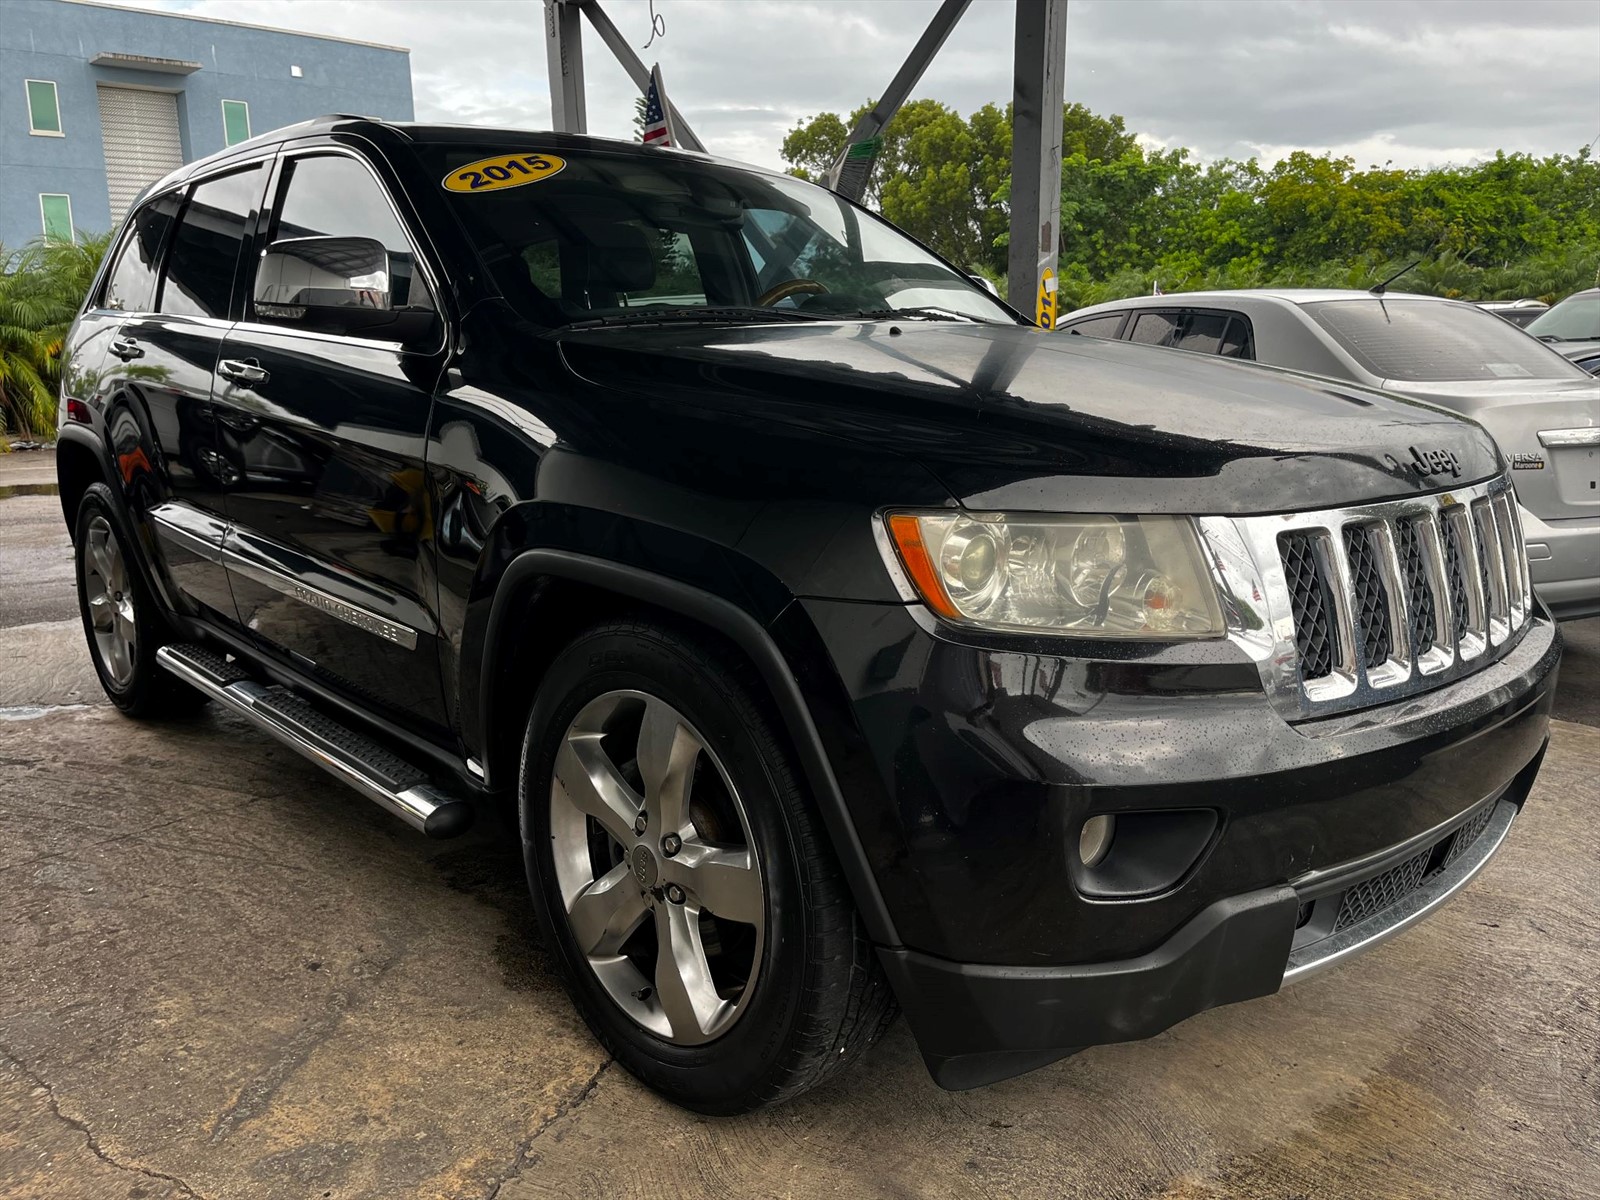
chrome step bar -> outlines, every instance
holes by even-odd
[[[471,803],[436,788],[419,769],[396,756],[365,735],[338,723],[285,687],[263,685],[241,667],[206,647],[194,644],[170,644],[157,649],[157,664],[199,691],[220,702],[419,831],[439,839],[466,832],[475,812]]]

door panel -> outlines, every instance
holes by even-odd
[[[442,370],[443,337],[433,352],[415,352],[386,341],[312,331],[293,318],[237,325],[224,344],[215,396],[221,452],[238,476],[227,499],[229,575],[241,620],[259,640],[393,718],[437,731],[444,723],[438,652],[431,519],[425,484],[426,439],[433,392]],[[288,160],[275,191],[281,198],[265,241],[321,237],[370,238],[384,242],[396,260],[396,290],[411,258],[404,234],[376,180],[353,158],[318,155]]]
[[[150,465],[165,487],[146,501],[162,562],[182,604],[192,613],[232,623],[237,617],[220,555],[229,473],[219,454],[211,405],[212,381],[224,334],[229,327],[232,286],[241,247],[255,220],[264,185],[265,171],[258,164],[194,185],[180,209],[178,196],[158,201],[147,210],[153,223],[177,218],[164,253],[160,282],[152,303],[143,303],[135,271],[125,289],[118,281],[125,265],[120,259],[108,285],[111,301],[128,309],[109,345],[106,363],[119,382],[133,424],[144,423],[158,462]],[[114,449],[125,478],[143,464],[124,462],[123,450]],[[120,440],[113,420],[112,440]]]

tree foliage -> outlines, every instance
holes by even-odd
[[[42,437],[54,429],[62,350],[67,331],[88,290],[111,238],[109,234],[96,237],[79,236],[78,242],[41,238],[14,252],[0,246],[0,449],[6,448],[6,436]]]
[[[1406,289],[1479,299],[1534,296],[1549,300],[1595,282],[1600,263],[1600,167],[1587,152],[1543,157],[1503,152],[1481,163],[1424,170],[1356,166],[1353,159],[1298,151],[1270,167],[1255,160],[1200,163],[1185,149],[1149,148],[1115,115],[1103,118],[1078,103],[1064,108],[1059,246],[1064,307],[1148,291],[1277,285],[1366,286],[1418,258],[1424,262],[1404,279]],[[865,202],[956,263],[999,280],[1004,277],[1009,214],[1010,110],[988,105],[966,118],[935,100],[907,103],[889,125]],[[795,175],[817,179],[837,157],[863,107],[846,119],[824,112],[792,129],[781,148]]]

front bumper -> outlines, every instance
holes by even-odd
[[[904,950],[879,952],[897,995],[915,997],[907,1013],[932,1076],[941,1087],[957,1090],[985,1085],[1052,1062],[1082,1047],[1150,1037],[1187,1017],[1221,1005],[1268,995],[1368,950],[1426,918],[1468,884],[1501,847],[1537,772],[1542,752],[1513,783],[1440,829],[1331,879],[1261,890],[1215,902],[1155,950],[1136,959],[1066,968],[1015,968],[956,964]],[[1335,930],[1317,930],[1314,915],[1326,905],[1331,925],[1353,910],[1368,914]],[[1351,902],[1392,891],[1391,902],[1368,910]],[[1420,858],[1419,883],[1405,891],[1393,880],[1407,881]]]
[[[879,953],[935,1079],[946,1087],[974,1086],[1018,1073],[1086,1046],[1148,1037],[1206,1008],[1276,992],[1283,983],[1345,958],[1420,919],[1461,886],[1492,854],[1532,784],[1545,743],[1561,640],[1553,622],[1539,614],[1499,661],[1441,688],[1373,709],[1292,725],[1276,714],[1225,645],[1200,645],[1108,662],[1067,659],[1044,652],[1047,643],[1007,650],[957,641],[904,609],[807,601],[805,605],[845,684],[858,736],[832,747],[860,834],[899,937]],[[1087,814],[1216,813],[1215,833],[1180,878],[1161,889],[1115,897],[1086,894],[1076,862],[1077,832]],[[1378,908],[1341,918],[1342,898],[1364,883],[1381,891],[1399,877],[1417,884]],[[1470,841],[1457,836],[1468,824],[1483,826]]]
[[[1521,513],[1531,581],[1538,596],[1557,619],[1568,620],[1600,615],[1600,516],[1545,521],[1524,509]]]

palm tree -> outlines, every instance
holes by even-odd
[[[94,237],[81,235],[76,242],[54,239],[38,239],[17,252],[0,248],[0,449],[4,448],[6,434],[25,437],[46,435],[55,425],[61,353],[67,331],[94,278],[111,239],[109,234]]]

